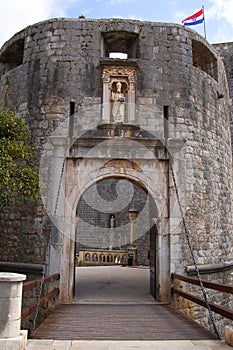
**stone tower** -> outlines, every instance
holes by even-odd
[[[114,214],[115,246],[119,248],[122,244],[122,236],[129,232],[130,221],[126,218],[128,209],[136,207],[138,214],[136,233],[140,258],[145,260],[145,252],[149,247],[151,251],[151,291],[158,300],[165,301],[170,299],[170,272],[185,273],[192,270],[193,263],[181,221],[181,214],[175,191],[177,187],[193,250],[199,265],[206,269],[206,278],[213,278],[208,267],[214,269],[214,280],[226,283],[229,278],[229,271],[225,272],[219,266],[231,267],[232,245],[232,157],[228,84],[223,63],[216,50],[197,33],[180,25],[113,19],[108,20],[78,19],[53,19],[30,26],[18,33],[3,46],[0,52],[0,109],[8,108],[13,110],[29,123],[33,136],[39,147],[39,160],[42,195],[42,203],[20,205],[16,203],[10,208],[5,208],[1,215],[2,223],[1,242],[2,260],[20,261],[46,264],[47,274],[61,272],[61,302],[72,302],[75,241],[78,236],[84,246],[109,248],[110,217]],[[126,59],[110,58],[115,52],[125,54]],[[172,170],[177,182],[173,182]]]

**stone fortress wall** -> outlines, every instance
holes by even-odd
[[[213,46],[218,53],[221,58],[222,58],[224,65],[225,68],[228,85],[229,91],[230,103],[231,127],[231,131],[232,139],[233,141],[233,128],[232,130],[233,124],[233,109],[232,105],[233,91],[233,78],[232,71],[233,43],[232,42],[228,43],[214,44]]]
[[[27,120],[41,155],[49,136],[53,134],[59,124],[67,125],[69,137],[75,138],[76,133],[87,131],[90,126],[95,130],[101,123],[106,122],[101,106],[105,103],[103,71],[113,64],[116,70],[133,69],[136,77],[130,97],[125,123],[135,123],[143,131],[150,133],[168,152],[167,156],[158,157],[158,148],[150,143],[150,148],[156,159],[156,164],[162,167],[166,178],[166,221],[168,225],[169,243],[170,251],[166,252],[169,257],[170,271],[183,272],[186,266],[193,264],[184,233],[181,227],[172,178],[168,175],[167,164],[172,158],[186,220],[190,231],[191,241],[198,264],[217,264],[229,262],[232,258],[232,156],[228,86],[232,98],[231,56],[232,44],[209,45],[200,35],[179,25],[114,19],[107,20],[77,19],[53,19],[30,26],[18,33],[3,46],[0,52],[0,107],[11,109]],[[34,206],[30,203],[22,205],[15,203],[12,207],[4,209],[1,214],[1,260],[27,262],[46,264],[49,271],[59,269],[59,259],[61,252],[61,240],[60,233],[52,223],[41,203]],[[109,52],[124,52],[128,54],[128,60],[117,60],[109,59]],[[217,275],[215,279],[225,283],[229,282],[229,271],[223,276]],[[69,157],[80,157],[83,147],[75,148]],[[56,251],[56,259],[51,263],[51,249]],[[88,113],[85,119],[85,110],[93,108],[93,113]],[[223,56],[226,69],[226,75],[223,63],[219,56]],[[140,138],[134,135],[137,143],[141,143]],[[130,107],[135,102],[135,111]],[[107,123],[115,122],[110,118]],[[141,167],[142,160],[137,160]],[[123,78],[121,84],[126,84]]]

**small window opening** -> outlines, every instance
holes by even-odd
[[[110,57],[110,53],[112,55],[114,52],[114,55],[119,54],[128,55],[126,56],[122,59],[138,58],[139,56],[138,34],[136,33],[127,32],[123,31],[113,31],[111,32],[103,33],[103,56],[105,57],[116,58],[121,58],[123,57]]]
[[[70,101],[69,119],[69,139],[71,140],[73,139],[74,133],[74,123],[75,107],[75,103],[74,101]],[[71,142],[72,145],[72,140]]]
[[[75,112],[75,102],[71,101],[70,104],[70,116],[72,116]]]
[[[109,54],[109,58],[118,59],[126,59],[128,58],[128,54],[127,53],[115,52],[110,52]]]
[[[24,39],[20,39],[12,43],[12,45],[6,47],[6,48],[3,52],[0,57],[0,62],[4,64],[4,73],[5,73],[18,66],[22,64],[23,63],[24,45]]]
[[[192,43],[193,66],[198,67],[217,81],[218,81],[218,73],[217,60],[215,56],[205,45],[198,41],[194,40],[193,39]]]
[[[169,106],[165,106],[163,107],[164,121],[164,138],[167,139],[168,139],[169,135],[169,124],[168,126],[169,118]]]

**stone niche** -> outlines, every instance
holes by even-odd
[[[102,81],[103,83],[103,96],[102,119],[102,123],[131,123],[135,121],[135,102],[136,80],[136,66],[126,66],[122,64],[120,65],[103,65]]]

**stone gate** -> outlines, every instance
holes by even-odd
[[[75,244],[75,239],[81,218],[77,215],[80,202],[95,185],[98,191],[108,179],[116,183],[124,180],[128,187],[122,202],[138,187],[146,193],[154,212],[145,210],[149,217],[139,215],[138,228],[142,216],[142,222],[149,222],[146,232],[153,227],[155,240],[150,245],[154,249],[156,263],[152,272],[152,287],[158,300],[167,301],[170,297],[170,272],[184,272],[193,264],[181,223],[181,218],[171,174],[171,165],[174,172],[183,210],[188,227],[193,249],[199,265],[212,267],[224,263],[231,267],[232,250],[232,156],[228,84],[222,59],[214,48],[194,31],[179,25],[114,19],[53,19],[33,25],[18,33],[3,46],[0,52],[0,107],[13,109],[29,123],[32,134],[39,147],[39,161],[42,197],[42,202],[20,204],[15,202],[11,208],[5,208],[1,214],[2,224],[1,243],[3,248],[2,260],[30,262],[46,265],[47,273],[61,272],[61,302],[72,303]],[[230,280],[229,270],[215,274],[215,280],[221,282]],[[94,221],[93,232],[99,232],[106,227],[100,222]],[[126,59],[110,58],[110,53],[122,53]],[[120,211],[110,205],[106,213],[114,215]],[[103,213],[94,200],[88,205]],[[147,207],[138,203],[139,214]],[[116,198],[109,191],[109,198],[114,202]],[[129,230],[129,222],[125,222],[125,232]],[[213,278],[207,271],[206,278]],[[219,46],[219,51],[226,49]]]

